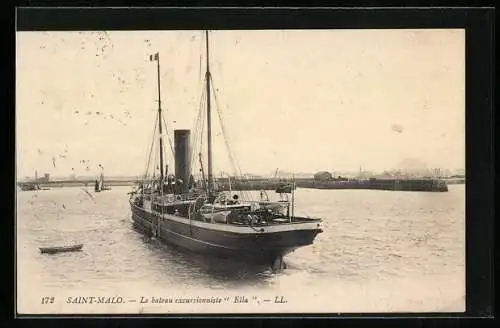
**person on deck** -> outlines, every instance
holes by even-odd
[[[171,194],[172,193],[174,192],[173,187],[173,180],[172,175],[169,175],[167,179],[168,183],[167,181],[168,188],[167,189],[168,191],[167,192]]]
[[[194,176],[191,174],[189,178],[188,190],[189,189],[191,190],[194,186],[195,188],[195,183]]]
[[[183,192],[183,180],[179,178],[179,179],[176,180],[176,193],[178,194],[182,194]]]

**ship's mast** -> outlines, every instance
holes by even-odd
[[[160,66],[159,53],[155,53],[155,59],[157,63],[157,67],[158,99],[158,115],[159,137],[159,144],[160,150],[159,148],[160,160],[160,185],[163,186],[164,175],[163,162],[163,146],[162,123],[162,115],[161,100],[160,77]]]
[[[206,49],[206,72],[205,77],[206,83],[207,105],[207,135],[208,143],[207,141],[208,147],[208,198],[210,199],[212,195],[213,187],[213,181],[212,144],[211,118],[211,95],[210,91],[211,89],[210,84],[210,80],[209,55],[209,50],[208,31],[205,31]]]

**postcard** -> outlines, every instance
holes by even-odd
[[[175,314],[465,312],[465,33],[463,29],[344,29],[340,30],[94,31],[24,31],[16,33],[16,300],[18,314]]]

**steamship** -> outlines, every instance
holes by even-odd
[[[175,175],[169,174],[168,165],[164,165],[164,132],[160,91],[160,57],[158,52],[150,56],[150,62],[156,62],[158,81],[158,110],[148,164],[154,148],[159,151],[159,163],[154,166],[152,177],[147,171],[144,178],[130,193],[130,205],[134,227],[164,243],[172,244],[188,251],[224,258],[231,258],[249,262],[269,265],[276,270],[286,268],[282,258],[298,248],[312,245],[317,235],[322,232],[322,219],[294,215],[296,186],[279,188],[280,199],[270,200],[266,192],[262,191],[260,199],[252,199],[252,195],[240,195],[220,190],[215,182],[213,173],[211,93],[215,91],[210,71],[208,31],[205,31],[206,57],[206,70],[204,76],[204,85],[199,115],[199,128],[192,139],[207,140],[207,169],[205,173],[204,160],[201,150],[196,157],[195,147],[191,142],[191,130],[174,130],[174,146],[172,150],[175,169]],[[202,178],[198,182],[194,181],[191,169],[197,158]],[[159,150],[155,144],[156,139],[159,143]],[[159,138],[155,137],[158,127]],[[206,126],[206,136],[202,135]]]

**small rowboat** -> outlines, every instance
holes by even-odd
[[[77,245],[66,246],[52,247],[43,247],[39,248],[41,253],[52,254],[54,254],[64,252],[73,252],[82,250],[83,244],[79,244]]]

